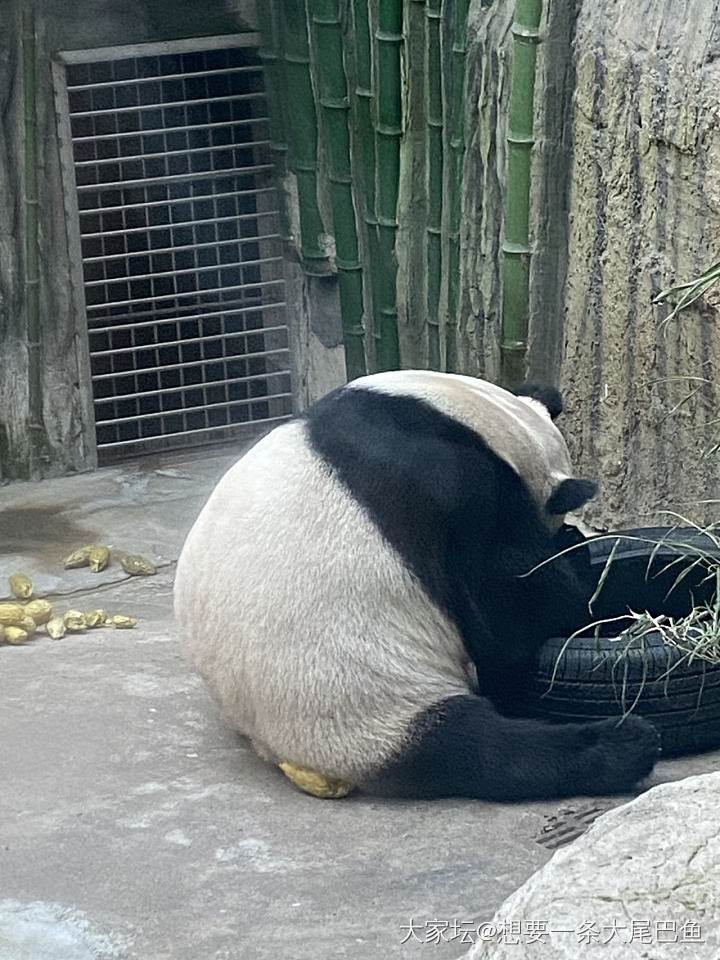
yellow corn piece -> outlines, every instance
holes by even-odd
[[[106,611],[97,608],[96,610],[88,611],[84,614],[86,622],[87,628],[93,628],[101,626],[104,626],[107,620],[107,616]]]
[[[32,596],[34,587],[32,581],[24,573],[15,573],[9,577],[9,582],[11,591],[16,598],[23,600],[28,600]]]
[[[278,764],[284,774],[303,791],[319,798],[341,798],[350,793],[353,788],[351,784],[335,778],[329,777],[310,768],[298,766],[287,763]]]
[[[13,645],[20,645],[28,641],[29,635],[26,630],[16,626],[7,626],[5,629],[5,638],[7,642]]]
[[[18,626],[22,621],[25,615],[24,608],[20,604],[14,603],[0,603],[0,625],[11,625]]]
[[[62,617],[54,617],[47,622],[46,627],[47,632],[52,639],[61,639],[66,633],[66,626]]]
[[[89,558],[89,568],[95,572],[99,572],[106,568],[109,562],[110,552],[106,546],[98,545],[90,547]]]
[[[92,546],[85,546],[74,551],[64,559],[64,568],[66,569],[77,568],[89,565],[90,553]]]
[[[137,620],[128,616],[120,615],[115,615],[111,618],[111,622],[114,627],[118,629],[130,629],[136,627]]]
[[[25,615],[32,618],[36,625],[41,625],[46,623],[52,618],[52,606],[47,600],[41,599],[36,599],[26,604],[23,608]]]
[[[85,629],[87,625],[84,614],[77,610],[67,610],[63,616],[63,621],[65,626],[68,631],[80,631]]]
[[[157,571],[154,565],[143,557],[139,555],[127,555],[122,557],[121,564],[124,570],[129,574],[133,576],[144,576],[155,575]]]

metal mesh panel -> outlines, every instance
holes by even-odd
[[[102,456],[150,451],[233,436],[289,416],[291,409],[288,345],[278,229],[278,199],[270,179],[263,75],[257,52],[251,47],[173,51],[169,44],[164,53],[107,59],[66,64],[66,79],[80,234],[98,453]]]

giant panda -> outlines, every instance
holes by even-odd
[[[175,605],[184,653],[202,675],[228,719],[268,761],[308,769],[378,795],[416,797],[463,796],[502,800],[625,791],[651,771],[660,747],[654,726],[641,718],[555,726],[512,715],[512,687],[548,635],[575,627],[587,614],[586,595],[564,557],[542,563],[554,554],[553,536],[567,511],[579,507],[595,493],[594,483],[573,478],[567,447],[547,408],[559,411],[559,397],[534,387],[521,397],[483,380],[460,375],[408,370],[364,376],[327,395],[302,415],[275,428],[240,458],[219,482],[187,538],[176,568]]]

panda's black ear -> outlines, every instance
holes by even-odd
[[[563,402],[561,393],[553,387],[533,382],[523,382],[515,391],[515,396],[527,396],[542,403],[547,409],[552,419],[555,420],[563,411]]]
[[[596,495],[598,487],[594,482],[581,479],[569,478],[564,480],[556,487],[546,503],[546,510],[551,515],[562,515],[582,506]]]

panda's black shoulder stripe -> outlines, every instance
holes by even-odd
[[[458,626],[471,656],[481,647],[487,656],[493,643],[487,637],[501,629],[503,617],[511,617],[520,634],[524,617],[533,618],[533,612],[513,609],[519,602],[517,591],[531,589],[528,580],[521,583],[517,578],[550,553],[550,535],[544,527],[525,483],[509,464],[474,431],[415,397],[382,393],[368,388],[350,387],[337,390],[314,405],[305,413],[310,446],[334,471],[351,495],[362,505],[387,542],[391,544],[422,583],[424,589]]]

